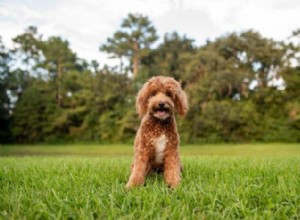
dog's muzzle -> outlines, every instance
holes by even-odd
[[[159,119],[164,120],[165,120],[171,116],[171,108],[166,104],[161,102],[160,104],[159,102],[155,109],[154,107],[153,114],[153,116]]]

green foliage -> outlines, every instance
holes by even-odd
[[[41,142],[45,141],[45,137],[48,133],[50,124],[53,120],[55,115],[58,110],[55,103],[55,96],[52,91],[48,83],[38,80],[33,79],[30,86],[25,89],[22,96],[17,103],[14,112],[12,119],[12,129],[11,131],[15,141],[21,143],[28,143]]]
[[[132,66],[132,71],[135,77],[139,72],[140,59],[147,55],[149,53],[151,44],[153,44],[158,38],[156,30],[147,17],[139,14],[129,14],[123,21],[121,25],[121,30],[114,33],[113,37],[107,39],[107,43],[101,46],[100,50],[113,54],[113,58],[121,58],[121,73],[123,70],[122,57],[127,57]]]
[[[135,95],[149,77],[160,75],[172,76],[181,83],[188,96],[190,109],[186,118],[177,120],[183,143],[214,142],[242,142],[275,141],[296,142],[300,141],[300,107],[299,90],[300,86],[299,57],[299,45],[292,43],[287,44],[264,37],[252,30],[224,35],[201,46],[196,46],[193,40],[176,32],[166,34],[161,42],[154,47],[153,45],[158,38],[154,27],[148,17],[137,14],[129,14],[123,21],[119,30],[114,33],[100,49],[121,60],[119,68],[99,67],[99,63],[95,60],[90,63],[78,57],[70,47],[69,42],[60,37],[52,36],[44,40],[35,27],[30,27],[13,39],[15,44],[12,50],[6,49],[0,40],[0,142],[30,143],[43,142],[47,143],[70,142],[131,142],[138,128],[139,120],[135,111]],[[267,84],[276,77],[282,77],[287,87],[281,91]],[[249,89],[249,85],[253,81],[257,82],[257,87]],[[297,38],[299,32],[295,31],[293,37]],[[123,58],[127,59],[126,63],[124,68]],[[131,76],[131,67],[135,77]]]
[[[250,102],[235,102],[230,100],[228,101],[225,100],[221,101],[213,101],[203,104],[202,105],[199,114],[195,114],[191,113],[188,117],[194,117],[189,119],[189,121],[192,122],[190,125],[189,135],[186,141],[195,142],[199,141],[212,142],[223,142],[221,141],[230,142],[241,142],[252,139],[257,138],[258,129],[257,123],[259,122],[258,118],[254,118],[255,112],[255,106]],[[187,124],[184,126],[188,126]]]
[[[196,50],[195,46],[193,44],[193,40],[189,39],[185,36],[181,37],[177,32],[173,32],[173,33],[165,35],[163,42],[159,45],[157,49],[150,52],[147,56],[143,57],[141,61],[143,65],[143,71],[146,72],[148,77],[158,75],[162,75],[171,76],[178,80],[180,80],[184,74],[185,70],[185,66],[187,61],[190,57],[188,56],[194,55]]]
[[[9,118],[10,102],[7,92],[9,88],[9,77],[10,79],[8,63],[9,61],[9,55],[4,45],[3,46],[1,35],[0,37],[0,143],[3,142],[7,142],[10,140],[9,127],[9,122],[10,116]]]

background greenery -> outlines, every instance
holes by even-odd
[[[189,97],[190,109],[186,118],[177,120],[183,143],[218,142],[300,142],[300,98],[299,94],[300,82],[299,31],[290,34],[293,43],[282,42],[267,38],[252,30],[236,33],[228,33],[200,46],[195,44],[193,40],[176,32],[166,34],[159,40],[155,27],[146,16],[129,14],[117,30],[99,49],[110,54],[114,58],[120,61],[119,65],[112,67],[101,65],[95,61],[88,62],[80,58],[71,49],[68,41],[60,37],[54,36],[44,39],[36,27],[30,27],[13,39],[14,47],[9,49],[3,44],[0,36],[0,143],[47,143],[86,142],[117,143],[132,142],[139,123],[134,107],[136,93],[150,76],[165,75],[174,77],[181,83]],[[277,69],[277,74],[285,79],[286,89],[282,90],[268,86],[270,71]],[[249,90],[248,85],[255,77],[260,85],[254,90]]]

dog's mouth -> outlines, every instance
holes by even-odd
[[[168,110],[164,108],[160,109],[157,109],[156,111],[157,115],[161,116],[161,117],[165,116],[165,113],[166,115]]]
[[[169,108],[165,107],[162,107],[154,109],[153,114],[153,116],[162,120],[164,120],[170,117],[171,113]]]

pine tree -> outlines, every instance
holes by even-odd
[[[9,58],[9,54],[7,50],[2,42],[2,39],[0,35],[0,143],[8,142],[9,138],[9,119],[10,101],[7,93],[9,86],[10,71],[8,66]]]
[[[76,55],[69,47],[68,41],[63,40],[59,37],[51,37],[46,41],[41,44],[41,48],[45,58],[45,60],[42,66],[44,68],[48,71],[50,77],[56,84],[56,90],[57,94],[56,97],[58,106],[61,107],[63,106],[63,84],[62,86],[63,75],[68,71],[76,68],[76,63],[77,59]]]
[[[125,57],[129,58],[132,65],[132,71],[135,78],[139,72],[139,67],[141,58],[145,56],[149,52],[150,46],[159,38],[156,34],[156,30],[147,17],[139,14],[129,14],[123,21],[121,25],[121,29],[113,34],[113,37],[107,38],[107,43],[101,46],[100,50],[113,54],[115,58],[120,58]]]

